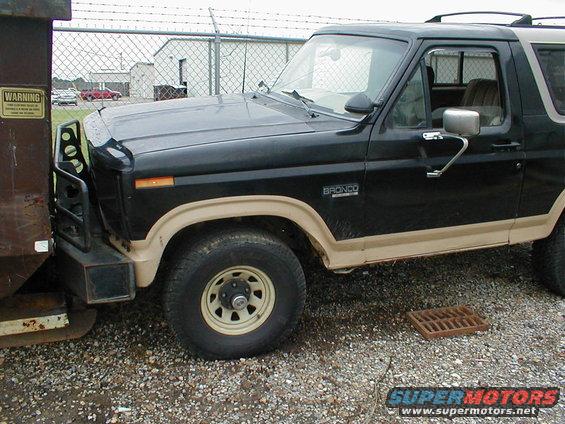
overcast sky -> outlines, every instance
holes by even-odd
[[[509,11],[528,13],[534,16],[565,15],[565,0],[474,0],[470,1],[452,0],[444,0],[408,1],[404,0],[388,1],[362,1],[302,0],[269,1],[265,0],[189,0],[138,0],[132,4],[131,0],[79,0],[83,2],[96,3],[128,4],[131,8],[136,4],[190,7],[213,7],[222,8],[292,13],[309,13],[327,16],[362,18],[381,20],[410,21],[421,21],[435,14],[468,10],[486,10]]]
[[[191,0],[190,5],[202,4],[206,5],[261,10],[277,10],[291,12],[308,12],[322,15],[403,21],[421,21],[436,14],[466,10],[497,10],[529,13],[535,16],[546,15],[565,15],[565,0],[477,0],[467,1],[455,0],[377,1],[363,1],[359,2],[318,0],[296,0],[274,1],[252,0],[225,0],[209,1]],[[172,3],[184,3],[177,0],[168,0]]]
[[[331,23],[347,23],[357,20],[375,20],[410,22],[422,22],[437,14],[469,10],[492,10],[528,13],[535,17],[565,15],[565,0],[441,0],[411,1],[397,0],[362,2],[318,0],[156,0],[73,0],[73,22],[56,22],[54,26],[66,26],[83,28],[132,29],[141,30],[212,33],[213,29],[207,8],[212,6],[221,33],[232,33],[307,38],[317,29]],[[136,62],[153,60],[153,54],[167,39],[163,36],[123,36],[80,32],[66,33],[56,32],[54,38],[54,53],[53,74],[58,77],[72,79],[78,76],[86,77],[89,71],[108,69],[128,69]],[[516,18],[490,17],[501,23],[510,22]],[[458,17],[457,21],[465,21],[464,17]],[[489,19],[481,15],[480,20]]]

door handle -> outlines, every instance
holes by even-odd
[[[491,150],[495,152],[506,152],[519,150],[521,146],[521,143],[517,142],[508,142],[504,143],[497,143],[491,144]]]
[[[422,138],[427,141],[438,140],[442,140],[443,138],[442,134],[438,131],[433,131],[435,132],[425,132],[422,134]]]

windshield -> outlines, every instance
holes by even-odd
[[[360,116],[345,111],[344,106],[349,99],[360,92],[366,94],[371,100],[375,100],[398,65],[407,48],[407,43],[401,41],[371,37],[340,35],[317,35],[310,39],[291,60],[272,87],[272,91],[287,96],[295,90],[310,107],[318,106],[331,112],[358,117]]]

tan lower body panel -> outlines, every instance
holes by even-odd
[[[475,224],[373,236],[340,241],[336,241],[325,223],[315,210],[305,203],[292,198],[280,196],[245,196],[214,199],[182,205],[170,211],[157,221],[148,234],[147,239],[129,242],[127,250],[119,239],[112,239],[112,244],[135,262],[137,286],[147,287],[154,279],[163,253],[169,240],[179,231],[191,225],[202,222],[228,218],[252,216],[274,216],[286,218],[298,225],[308,236],[321,255],[326,267],[330,269],[348,268],[371,263],[418,256],[430,255],[519,243],[548,237],[565,207],[565,189],[557,199],[548,214],[530,217]]]

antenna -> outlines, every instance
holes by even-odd
[[[250,8],[250,5],[247,11],[247,22],[246,35],[244,49],[244,61],[243,68],[242,89],[242,93],[246,92],[245,91],[246,76],[247,56],[248,47],[249,33]]]
[[[219,95],[221,90],[220,77],[220,48],[221,40],[220,33],[213,11],[212,7],[208,8],[214,29],[215,34],[214,41],[214,56],[215,78],[215,85],[214,94]]]

